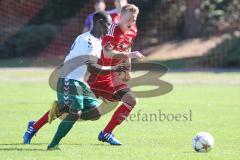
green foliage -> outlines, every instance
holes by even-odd
[[[218,45],[213,49],[209,51],[209,53],[205,56],[199,58],[195,58],[195,63],[197,60],[198,65],[204,67],[239,67],[240,65],[240,45],[239,47],[240,41],[240,37],[231,36],[233,37],[226,38],[223,42]]]
[[[201,13],[200,15],[201,29],[201,33],[204,34],[210,35],[216,33],[216,31],[221,30],[220,28],[225,29],[232,29],[230,25],[233,23],[236,23],[240,17],[240,1],[238,0],[202,0],[200,8]],[[224,28],[223,24],[227,26]]]
[[[223,52],[223,56],[221,61],[220,62],[219,66],[222,67],[239,67],[240,65],[240,45],[239,47],[240,41],[240,37],[233,37],[230,41],[230,47],[228,43],[228,46],[224,46],[224,44],[222,47],[226,48],[225,55]]]
[[[42,24],[47,23],[56,24],[60,24],[66,19],[70,18],[78,13],[80,13],[81,10],[86,3],[91,3],[87,1],[89,0],[47,0],[46,4],[45,5],[41,11],[28,23],[31,24]]]
[[[30,25],[22,27],[16,35],[7,40],[4,44],[0,45],[0,51],[1,53],[0,58],[7,58],[12,57],[10,58],[16,57],[20,57],[25,56],[23,57],[35,56],[40,51],[45,48],[45,46],[49,44],[50,41],[54,36],[56,32],[56,27],[52,25],[48,24],[45,24],[41,25]]]

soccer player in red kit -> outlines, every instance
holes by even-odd
[[[99,141],[106,142],[112,145],[121,145],[122,143],[117,140],[113,135],[112,132],[116,126],[121,124],[128,116],[133,108],[136,104],[136,98],[134,94],[130,89],[128,85],[124,82],[122,80],[117,73],[110,73],[112,72],[103,75],[97,74],[92,73],[89,78],[88,83],[90,85],[91,89],[97,97],[102,97],[108,100],[113,101],[123,101],[122,105],[117,108],[107,126],[100,132],[98,137]],[[101,57],[98,61],[98,64],[102,66],[114,66],[125,61],[129,58],[141,58],[145,57],[138,51],[132,52],[129,51],[137,34],[136,29],[135,23],[139,12],[139,10],[134,4],[128,4],[122,8],[121,13],[121,21],[117,24],[113,23],[110,27],[108,34],[102,37],[102,50]]]
[[[116,8],[109,11],[107,11],[110,15],[112,19],[112,22],[118,24],[120,22],[121,18],[121,13],[122,7],[126,6],[128,4],[128,0],[114,0],[114,4]],[[130,71],[125,71],[125,73],[124,74],[120,74],[123,80],[126,81],[130,80],[131,79],[131,75]],[[129,59],[125,62],[128,63],[130,66],[131,62],[131,59]],[[137,34],[137,28],[135,24],[134,28]],[[129,52],[131,49],[132,48],[129,48]]]

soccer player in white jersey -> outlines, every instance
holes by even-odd
[[[77,37],[64,61],[64,64],[59,68],[60,74],[57,84],[57,93],[58,101],[55,101],[53,108],[57,110],[53,113],[59,112],[59,117],[63,112],[67,112],[68,114],[62,121],[58,127],[57,131],[48,147],[49,150],[54,149],[59,149],[58,145],[60,141],[70,130],[74,124],[79,118],[88,120],[94,118],[99,118],[101,114],[98,108],[99,104],[95,96],[86,82],[88,62],[95,58],[99,58],[101,54],[101,36],[106,34],[108,30],[111,23],[111,17],[105,12],[98,12],[94,14],[93,21],[93,29],[89,32],[87,32]],[[54,118],[51,112],[54,110],[49,110],[37,121],[29,121],[27,130],[24,135],[23,140],[23,144],[30,144],[32,138],[39,130],[43,126],[48,122],[51,122]],[[107,67],[103,67],[97,64],[90,64],[95,70],[103,73],[106,72],[119,72],[125,69],[124,65],[111,66]],[[83,112],[89,110],[94,113],[92,115],[84,116]]]

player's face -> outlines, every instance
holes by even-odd
[[[131,29],[136,23],[137,18],[137,14],[136,14],[129,12],[125,12],[127,13],[123,13],[121,16],[121,22],[120,22],[123,29],[124,30],[126,31]]]
[[[112,20],[110,16],[107,16],[107,19],[102,21],[101,25],[101,29],[102,35],[106,35],[109,29],[112,22]]]

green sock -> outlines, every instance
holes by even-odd
[[[57,145],[58,145],[62,138],[66,136],[67,134],[71,129],[78,118],[76,118],[76,115],[73,115],[69,114],[59,125],[57,131],[54,136],[52,141],[49,145],[49,147],[53,147]]]

